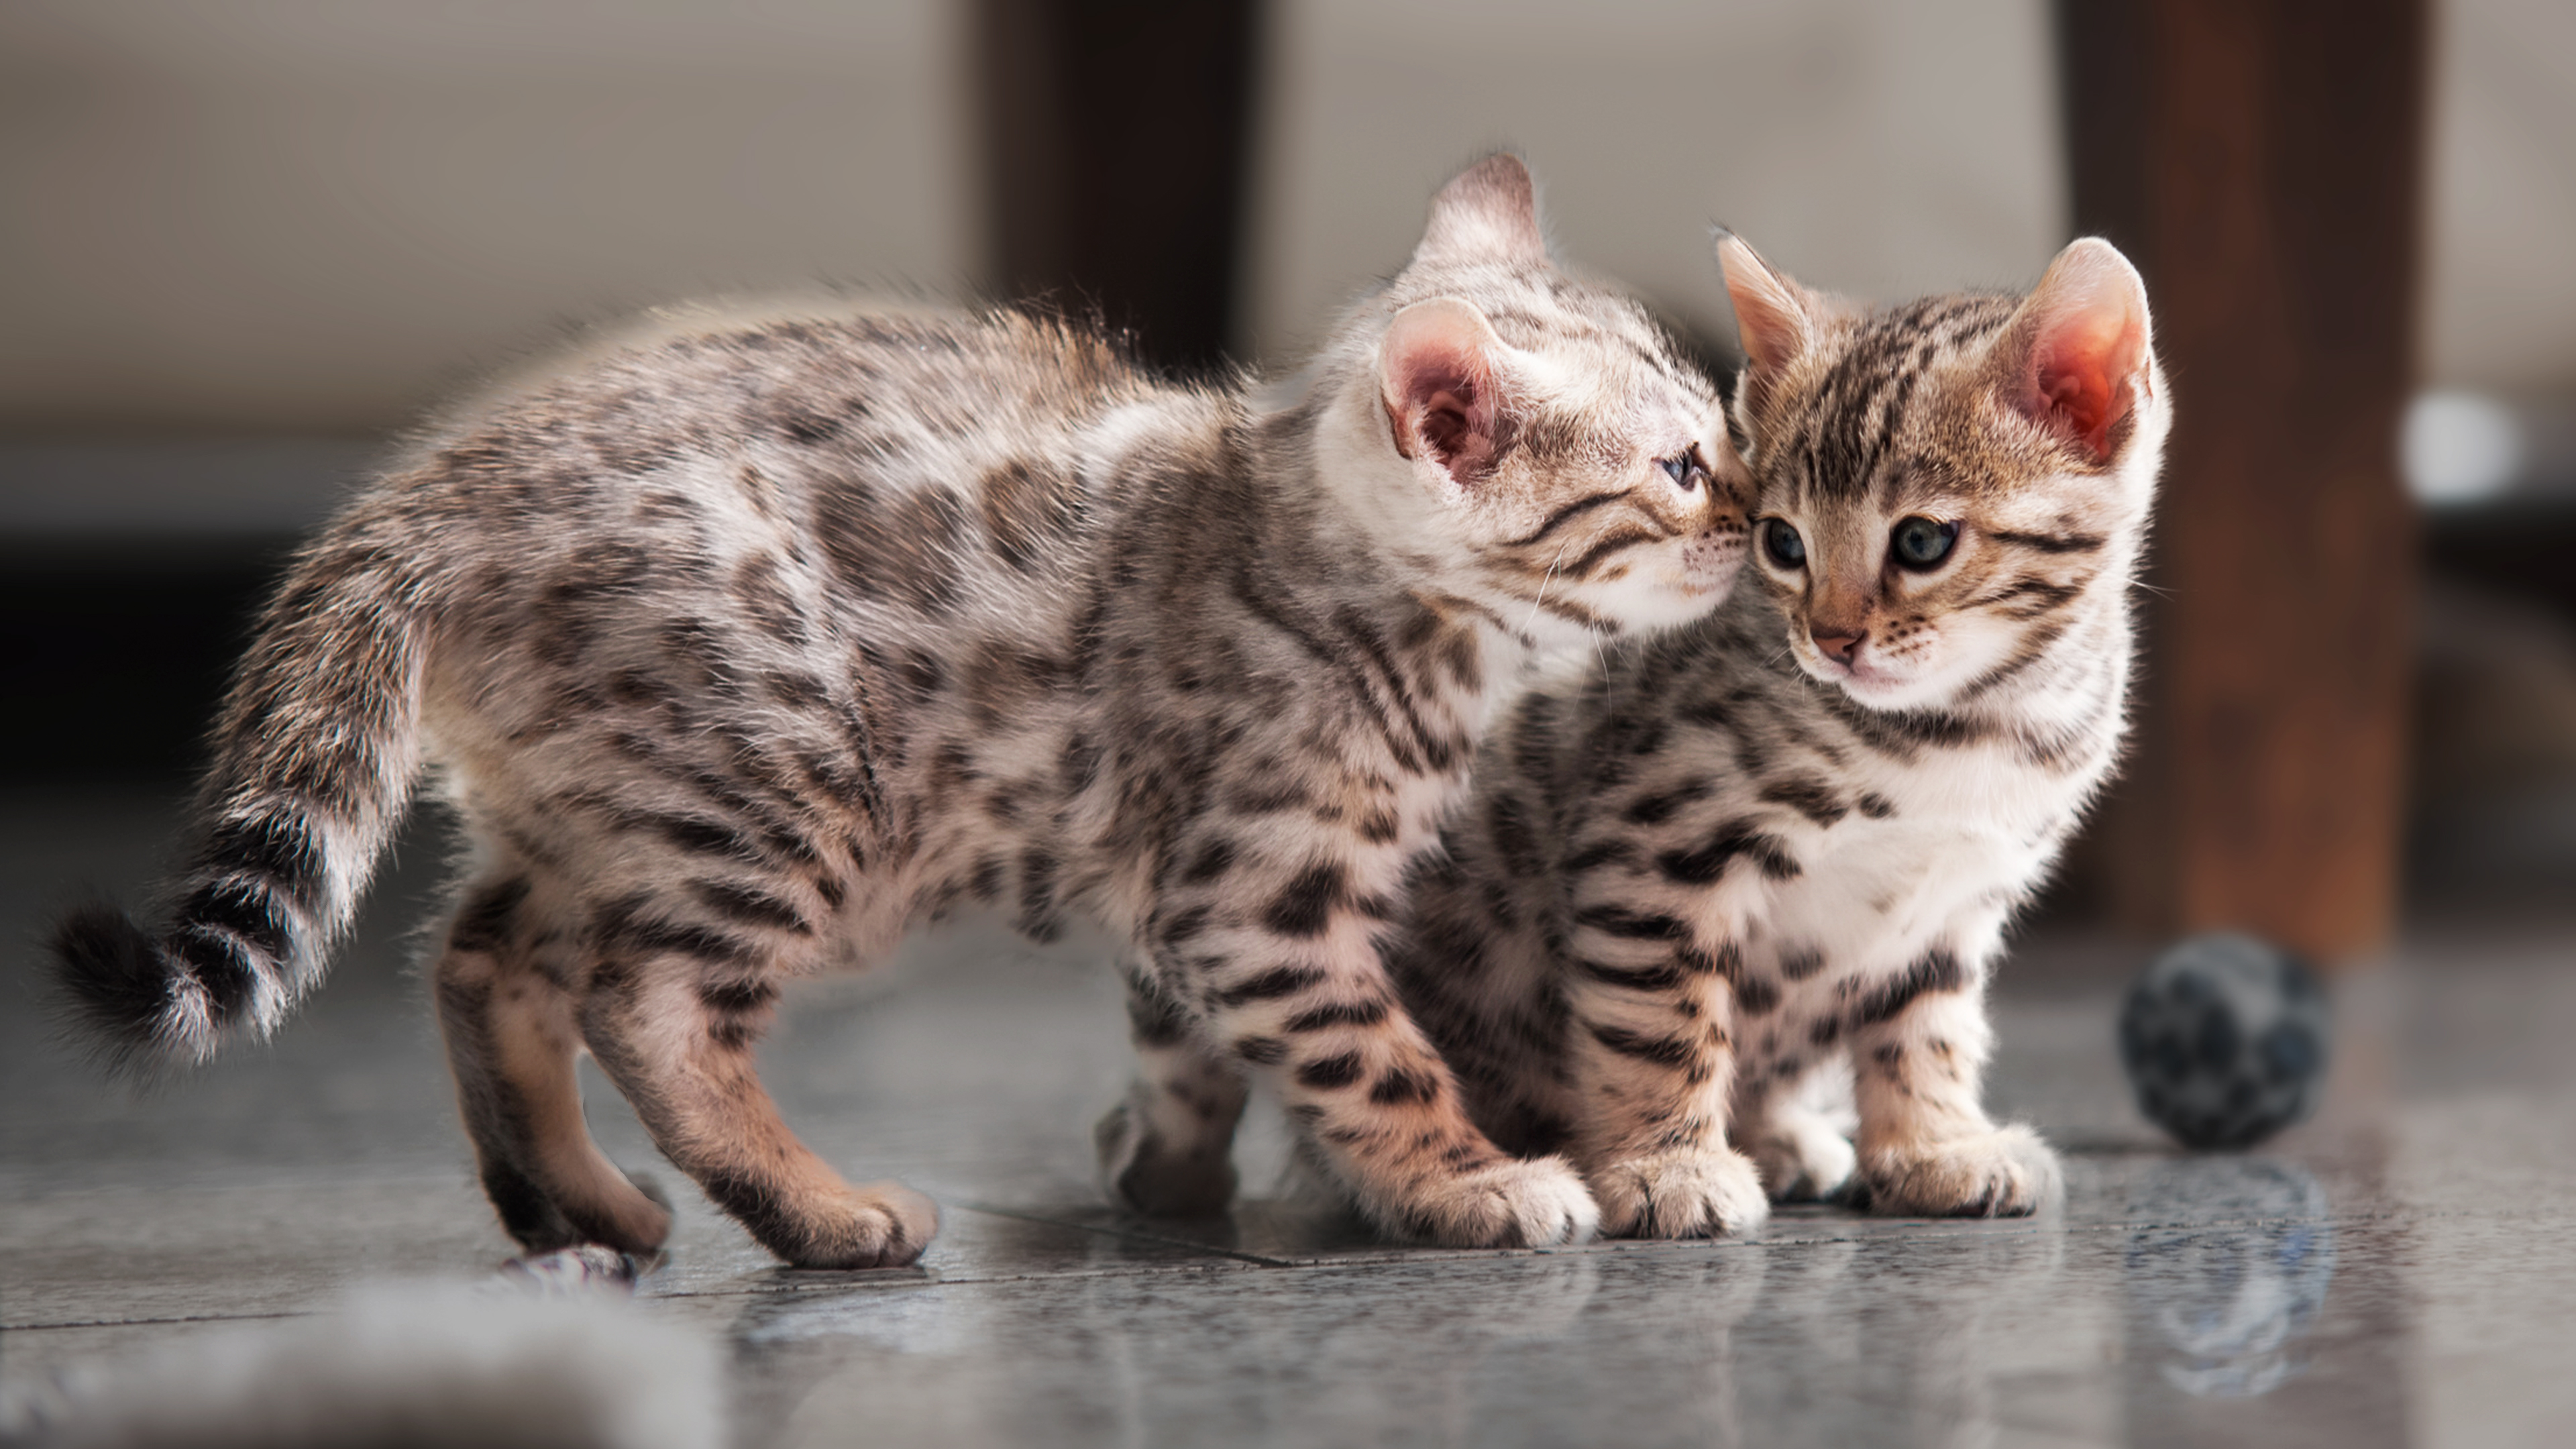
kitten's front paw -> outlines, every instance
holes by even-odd
[[[878,1182],[836,1193],[828,1200],[799,1204],[792,1213],[783,1205],[758,1216],[737,1212],[755,1237],[796,1268],[852,1270],[908,1266],[918,1258],[935,1235],[938,1221],[937,1207],[927,1196],[895,1182]]]
[[[1412,1198],[1388,1214],[1407,1235],[1444,1247],[1493,1248],[1549,1247],[1589,1241],[1598,1231],[1599,1211],[1580,1177],[1561,1157],[1509,1159],[1423,1185]]]
[[[1707,1237],[1742,1232],[1767,1218],[1768,1200],[1754,1163],[1732,1150],[1683,1150],[1645,1155],[1612,1162],[1588,1175],[1603,1212],[1602,1230],[1610,1236],[1665,1238]]]
[[[1820,1114],[1800,1114],[1767,1123],[1742,1145],[1746,1156],[1752,1161],[1772,1201],[1807,1201],[1827,1199],[1846,1185],[1857,1167],[1857,1155],[1850,1141]]]
[[[2062,1177],[2056,1155],[2030,1128],[2016,1124],[1968,1137],[1880,1151],[1872,1155],[1864,1174],[1873,1212],[1899,1216],[2028,1216],[2062,1197]]]
[[[1223,1213],[1237,1190],[1237,1173],[1230,1159],[1230,1139],[1179,1150],[1144,1127],[1130,1103],[1121,1103],[1105,1114],[1094,1129],[1103,1189],[1120,1205],[1148,1217],[1201,1218]]]

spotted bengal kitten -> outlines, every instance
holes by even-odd
[[[1755,477],[1756,565],[1708,621],[1633,648],[1597,678],[1530,697],[1487,745],[1476,797],[1415,892],[1418,917],[1396,967],[1405,999],[1466,1084],[1477,1121],[1505,1148],[1571,1154],[1615,1234],[1685,1237],[1738,1230],[1764,1218],[1767,1198],[1829,1195],[1853,1178],[1878,1210],[1907,1214],[2028,1214],[2057,1191],[2056,1159],[2028,1127],[1995,1125],[1979,1102],[1990,1037],[1980,994],[2011,915],[2038,885],[2118,754],[2131,653],[2129,603],[2169,416],[2139,276],[2103,241],[2073,243],[2027,298],[1952,295],[1876,311],[1802,289],[1731,237],[1720,248],[1749,359],[1735,406]],[[1858,1112],[1858,1153],[1803,1091],[1821,1073],[1846,1074]]]
[[[1086,330],[1024,313],[806,316],[695,324],[604,352],[451,428],[361,497],[304,552],[263,622],[216,728],[199,843],[169,921],[151,936],[103,906],[68,917],[56,940],[67,984],[94,1024],[129,1051],[198,1060],[229,1034],[268,1034],[313,986],[425,764],[439,766],[475,859],[431,978],[468,1128],[501,1220],[532,1251],[586,1240],[640,1253],[664,1240],[670,1214],[605,1159],[584,1130],[574,1062],[593,1053],[670,1158],[771,1251],[799,1266],[906,1263],[934,1233],[933,1204],[898,1184],[852,1187],[790,1133],[756,1079],[752,1047],[784,979],[877,958],[917,923],[980,902],[1042,938],[1079,913],[1132,945],[1136,1033],[1153,1069],[1102,1140],[1116,1188],[1145,1207],[1190,1206],[1232,1179],[1184,1150],[1170,1124],[1234,1111],[1245,1065],[1267,1070],[1357,1203],[1387,1227],[1450,1244],[1549,1244],[1590,1234],[1593,1204],[1564,1161],[1512,1159],[1473,1126],[1450,1074],[1394,995],[1377,943],[1497,712],[1538,657],[1705,614],[1740,560],[1746,530],[1710,479],[1732,463],[1716,393],[1635,305],[1550,264],[1523,166],[1501,156],[1449,184],[1408,267],[1342,324],[1293,406],[1258,412],[1246,385],[1188,386],[1142,372]]]

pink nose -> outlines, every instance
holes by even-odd
[[[1829,658],[1846,665],[1850,664],[1865,635],[1858,633],[1835,633],[1813,632],[1811,636],[1817,648]]]

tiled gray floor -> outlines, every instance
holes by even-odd
[[[1275,1115],[1258,1117],[1242,1151],[1249,1200],[1223,1222],[1139,1224],[1108,1211],[1088,1184],[1088,1122],[1118,1091],[1125,1059],[1114,989],[1079,949],[1044,955],[972,930],[919,946],[887,980],[804,991],[768,1048],[767,1076],[807,1139],[857,1176],[902,1176],[942,1200],[944,1233],[917,1272],[808,1276],[781,1271],[665,1171],[683,1203],[671,1261],[644,1285],[645,1309],[725,1344],[743,1444],[2423,1444],[2576,1443],[2576,1206],[2576,925],[2487,932],[2419,930],[2398,960],[2341,988],[2338,1072],[2321,1116],[2256,1154],[2190,1157],[2164,1148],[2127,1108],[2106,1043],[2120,949],[2042,940],[2007,971],[1996,1097],[2067,1148],[2070,1205],[2039,1223],[1910,1223],[1798,1208],[1750,1240],[1512,1254],[1435,1252],[1380,1244],[1341,1212],[1277,1195],[1285,1151]],[[509,1252],[471,1182],[435,1042],[399,940],[433,893],[435,848],[416,840],[332,985],[282,1039],[141,1098],[102,1087],[49,1041],[20,948],[0,971],[0,1381],[15,1383],[320,1308],[364,1280],[482,1273]],[[0,932],[23,942],[69,883],[132,884],[148,873],[165,814],[151,803],[72,796],[0,802]],[[614,1157],[653,1162],[632,1117],[596,1088],[592,1116]]]

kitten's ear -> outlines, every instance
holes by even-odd
[[[2097,463],[2108,463],[2128,436],[2128,422],[2150,390],[2151,325],[2144,283],[2135,269],[2114,246],[2098,238],[2082,238],[2065,247],[1997,343],[1998,383],[2006,400],[2028,418],[2087,451]]]
[[[1816,301],[1806,290],[1763,260],[1738,237],[1729,232],[1719,239],[1717,251],[1737,320],[1741,344],[1749,365],[1766,372],[1777,372],[1805,352],[1812,343]]]
[[[1381,393],[1397,452],[1407,459],[1438,465],[1461,487],[1472,487],[1488,474],[1498,450],[1502,342],[1482,313],[1464,300],[1443,297],[1416,303],[1397,312],[1380,346]]]
[[[1525,164],[1515,155],[1496,154],[1461,173],[1444,186],[1432,201],[1429,223],[1413,258],[1414,263],[1517,263],[1546,261],[1546,246],[1537,215],[1532,178]]]

